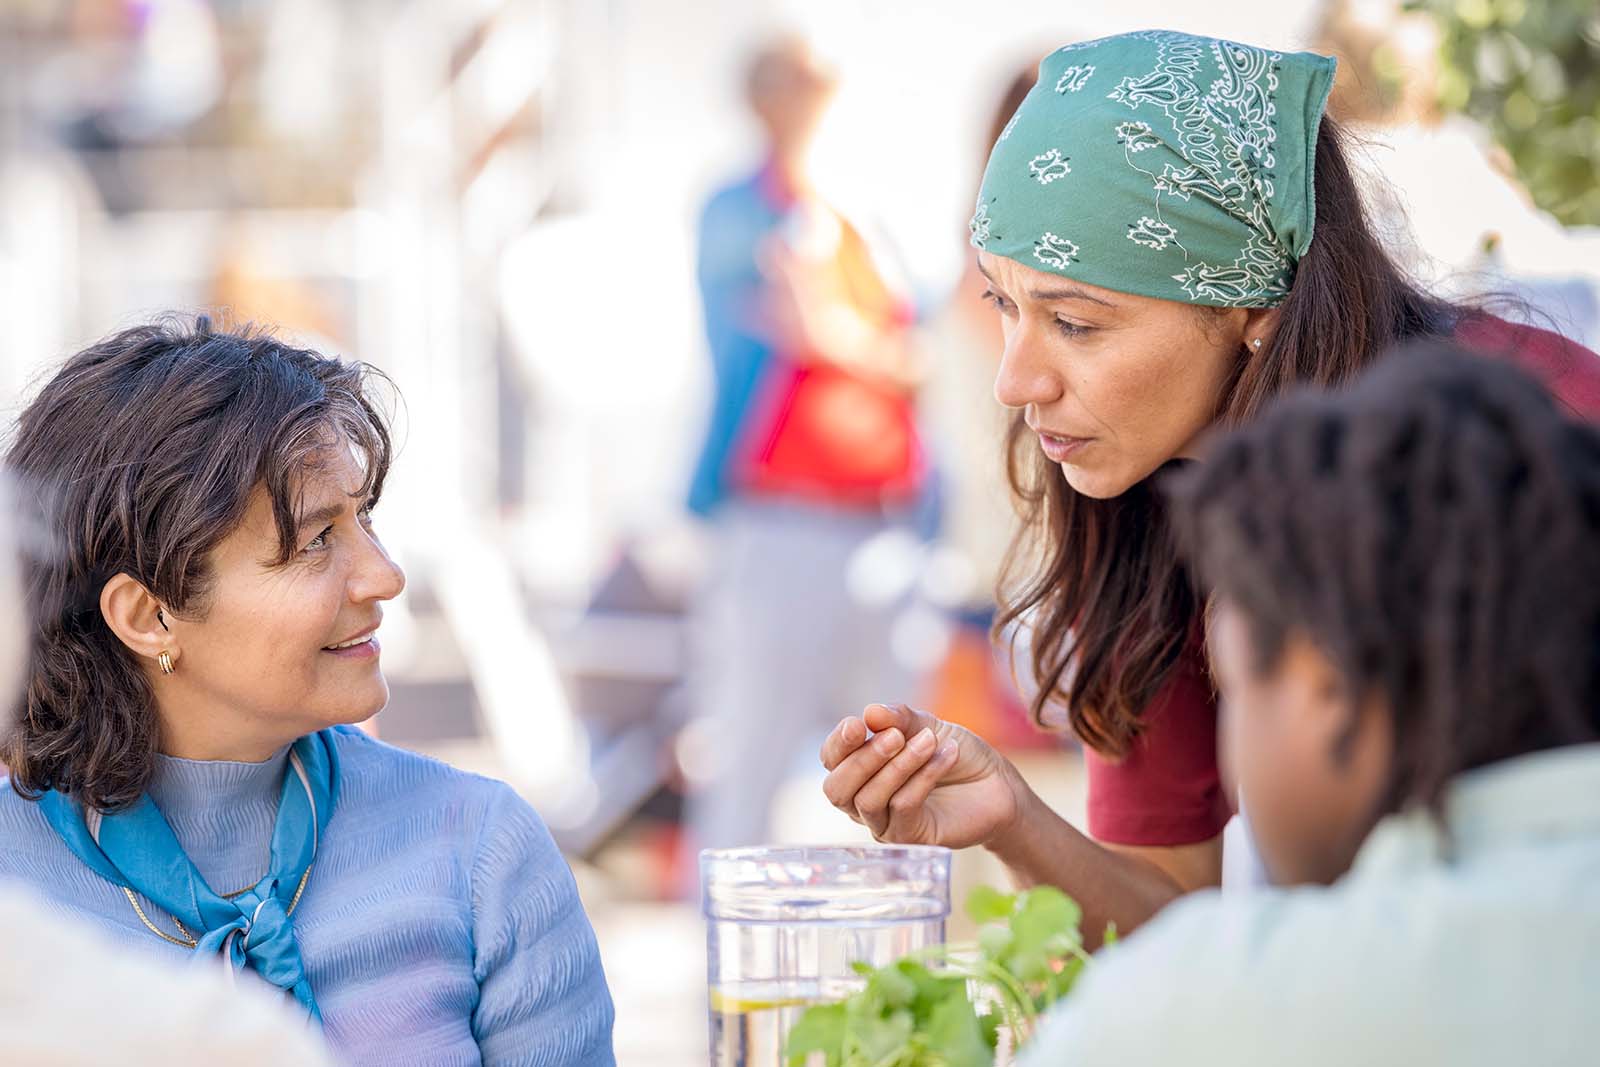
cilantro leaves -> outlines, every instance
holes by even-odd
[[[936,946],[877,969],[859,963],[854,966],[867,980],[863,989],[843,1001],[809,1008],[788,1034],[785,1052],[790,1067],[804,1067],[810,1057],[820,1052],[827,1067],[991,1067],[1004,1036],[1015,1045],[1027,1040],[1040,1013],[1065,996],[1090,960],[1081,939],[1082,909],[1055,887],[1039,886],[1013,895],[982,886],[969,895],[966,911],[981,926],[976,944]]]

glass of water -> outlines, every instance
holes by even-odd
[[[708,925],[709,1023],[712,1067],[783,1067],[782,1049],[788,1031],[809,1005],[838,1000],[860,988],[864,981],[851,966],[857,961],[880,967],[912,951],[942,943],[949,910],[950,852],[945,848],[909,846],[829,847],[766,847],[702,852],[700,859],[703,908]]]

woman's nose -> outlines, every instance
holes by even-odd
[[[994,387],[996,401],[1009,408],[1018,409],[1033,405],[1046,405],[1060,398],[1062,389],[1059,376],[1051,364],[1046,344],[1035,329],[1025,322],[1019,322],[1007,335]]]
[[[377,600],[381,601],[394,599],[404,590],[406,582],[404,572],[378,540],[369,534],[362,559],[356,574],[352,576],[351,597],[355,601]]]

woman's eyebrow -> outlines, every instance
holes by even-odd
[[[303,514],[297,521],[296,527],[297,531],[302,531],[314,525],[325,524],[337,518],[345,512],[345,506],[337,503],[330,503]]]
[[[1084,289],[1073,286],[1038,288],[1028,290],[1028,296],[1032,299],[1042,302],[1065,300],[1079,300],[1091,302],[1106,307],[1116,307],[1113,303],[1092,295]]]
[[[1079,300],[1091,302],[1109,308],[1117,307],[1114,303],[1095,296],[1078,286],[1066,285],[1043,288],[1028,289],[1027,294],[1031,299],[1041,302],[1064,300]],[[979,261],[977,270],[993,285],[999,288],[999,284]]]

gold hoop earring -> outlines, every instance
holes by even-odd
[[[159,652],[157,659],[163,674],[170,675],[175,672],[175,667],[171,655],[167,650],[164,649]]]

